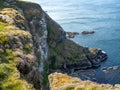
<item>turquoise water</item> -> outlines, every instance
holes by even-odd
[[[72,31],[79,32],[79,33],[85,30],[93,30],[97,33],[90,35],[81,35],[81,34],[77,36],[72,40],[76,41],[79,44],[85,46],[99,48],[107,52],[108,56],[109,57],[107,61],[104,62],[100,65],[102,66],[97,69],[96,68],[97,74],[99,79],[98,82],[103,83],[112,83],[112,84],[116,83],[120,83],[120,79],[116,79],[116,78],[110,81],[109,80],[105,82],[103,79],[100,69],[105,66],[105,67],[114,66],[120,66],[120,0],[33,0],[36,2],[40,4],[41,4],[42,8],[56,21],[62,26],[65,31]],[[117,73],[117,78],[120,78],[120,73]]]

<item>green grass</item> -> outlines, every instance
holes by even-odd
[[[32,88],[33,88],[31,84],[29,84],[24,80],[20,79],[20,74],[14,65],[10,64],[0,64],[0,90],[27,90],[25,89],[30,90]]]
[[[32,52],[32,50],[28,43],[26,44],[25,44],[23,48],[26,52],[27,54]]]
[[[43,81],[42,86],[43,90],[46,90],[47,87],[46,86],[48,83],[48,74],[50,73],[49,70],[49,62],[47,61],[46,60],[44,68],[44,72],[42,73],[43,79]]]
[[[9,24],[1,22],[1,19],[0,21],[0,31],[4,30],[4,28]]]

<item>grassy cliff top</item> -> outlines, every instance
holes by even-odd
[[[89,81],[83,81],[77,78],[69,76],[66,74],[56,73],[52,73],[54,74],[50,74],[49,77],[50,86],[50,90],[120,90],[120,85],[116,85],[113,87],[112,85],[106,84],[99,84]]]

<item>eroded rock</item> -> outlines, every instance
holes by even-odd
[[[94,34],[95,32],[96,31],[92,31],[88,30],[90,31],[86,31],[80,32],[85,35],[88,34]]]
[[[66,32],[67,35],[66,36],[70,38],[74,38],[77,34],[78,35],[80,34],[77,32]]]

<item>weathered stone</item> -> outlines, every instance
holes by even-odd
[[[119,69],[119,66],[113,66],[113,70],[115,70]]]
[[[79,35],[79,33],[77,32],[66,32],[66,37],[73,38],[77,35]]]
[[[94,31],[83,31],[82,34],[94,34],[96,32]]]
[[[2,22],[13,23],[14,22],[12,18],[11,18],[7,15],[0,14],[0,20],[4,21]]]

